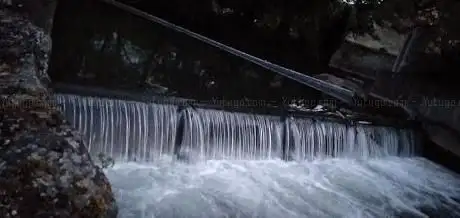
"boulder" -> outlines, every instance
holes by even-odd
[[[103,217],[117,217],[117,206],[108,180],[101,169],[93,163],[81,138],[64,119],[57,106],[53,104],[47,85],[49,81],[47,74],[47,66],[51,43],[49,32],[31,22],[32,16],[26,16],[14,8],[23,6],[17,5],[12,5],[12,1],[0,1],[0,10],[0,202],[0,216],[5,218],[12,217],[86,217],[90,218]],[[46,27],[50,22],[42,22]]]
[[[358,43],[355,41],[346,40],[334,54],[329,62],[329,66],[333,68],[338,69],[344,73],[344,75],[355,75],[356,77],[363,78],[369,80],[374,80],[378,77],[380,72],[390,72],[393,64],[396,58],[396,56],[370,48],[364,45]]]

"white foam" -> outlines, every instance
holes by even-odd
[[[169,160],[161,161],[151,165],[142,165],[134,163],[122,163],[107,171],[120,207],[120,218],[163,217],[274,217],[392,217],[397,215],[413,217],[426,217],[433,214],[456,217],[460,216],[460,177],[435,164],[421,158],[386,158],[362,161],[342,159],[330,159],[299,163],[278,160],[260,161],[211,161],[194,164],[186,164]]]

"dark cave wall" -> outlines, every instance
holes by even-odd
[[[226,44],[249,53],[307,74],[315,74],[325,70],[330,57],[340,44],[347,28],[348,19],[351,12],[351,7],[339,1],[304,1],[300,0],[284,1],[273,0],[267,1],[258,0],[238,1],[201,0],[195,1],[187,0],[183,1],[177,0],[169,1],[121,1],[147,12]]]
[[[239,100],[261,100],[271,104],[282,104],[285,98],[292,99],[308,99],[310,105],[316,105],[316,100],[322,98],[321,93],[310,88],[257,66],[237,57],[212,47],[194,39],[138,17],[101,2],[88,0],[76,2],[63,0],[59,3],[53,32],[54,44],[50,67],[50,75],[55,82],[104,87],[111,89],[138,90],[154,94],[167,95],[204,100],[218,99]]]

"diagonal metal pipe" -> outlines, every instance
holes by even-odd
[[[261,59],[221,43],[196,33],[184,28],[152,15],[130,6],[114,0],[100,0],[102,1],[130,13],[156,23],[173,30],[184,34],[217,48],[249,61],[259,66],[294,80],[331,96],[339,100],[351,105],[353,104],[356,94],[354,91],[335,85],[295,71],[272,63],[268,61]]]

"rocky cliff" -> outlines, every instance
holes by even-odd
[[[370,77],[371,88],[367,90],[367,94],[371,97],[387,101],[397,107],[403,107],[409,113],[412,118],[419,120],[432,141],[460,157],[460,111],[458,98],[460,94],[456,82],[452,76],[459,70],[460,32],[455,24],[460,18],[454,11],[460,7],[460,3],[451,0],[441,1],[424,0],[406,1],[387,0],[375,5],[372,9],[366,11],[368,19],[363,19],[370,23],[367,30],[360,34],[350,32],[341,47],[334,55],[330,62],[331,66],[361,77]]]
[[[49,81],[47,74],[48,57],[51,49],[50,32],[55,1],[14,1],[0,1],[0,202],[0,217],[116,217],[117,209],[110,185],[102,170],[93,163],[84,144],[78,135],[62,117],[61,113],[51,99],[47,85]]]

